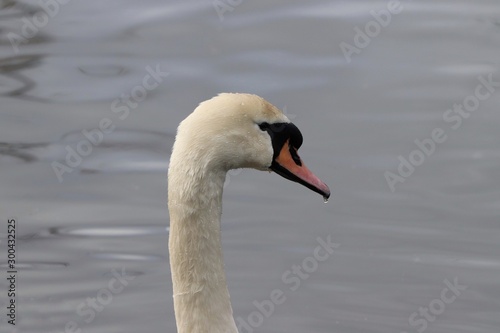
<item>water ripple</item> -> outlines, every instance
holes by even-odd
[[[36,235],[41,238],[53,236],[62,236],[85,237],[129,237],[145,235],[155,235],[167,232],[167,228],[160,226],[101,226],[97,227],[93,226],[87,227],[54,227],[41,231]]]
[[[75,167],[83,173],[90,173],[120,171],[154,171],[165,172],[168,166],[168,158],[174,138],[174,134],[151,131],[131,130],[117,130],[105,135],[99,145],[92,145],[92,151],[88,156],[82,157],[81,163]],[[16,158],[26,163],[40,161],[65,163],[69,150],[75,151],[77,144],[88,139],[79,130],[66,133],[58,142],[48,143],[0,143],[0,156],[7,156]]]
[[[19,262],[17,263],[16,264],[16,268],[23,271],[28,270],[52,270],[56,268],[64,268],[69,266],[69,263],[63,262]],[[0,264],[0,268],[7,270],[9,268],[7,263],[3,264]]]
[[[160,256],[156,255],[143,255],[139,254],[121,253],[97,253],[95,254],[91,254],[90,256],[98,259],[107,260],[111,260],[134,261],[145,261],[149,262],[156,261],[161,261],[164,259]]]

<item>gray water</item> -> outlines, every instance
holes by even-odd
[[[202,101],[224,91],[257,93],[285,111],[305,136],[300,153],[309,167],[333,189],[329,204],[307,189],[273,174],[249,170],[230,172],[224,193],[223,244],[228,280],[234,311],[243,332],[395,332],[498,333],[500,325],[500,115],[497,110],[500,102],[500,3],[496,1],[401,1],[399,8],[383,1],[319,1],[312,3],[230,1],[72,1],[43,9],[38,1],[0,1],[0,133],[1,303],[0,332],[175,332],[168,254],[167,170],[169,154],[178,123]],[[17,220],[17,326],[7,324],[6,243],[7,219]],[[95,146],[81,133],[101,126],[108,132],[94,135]],[[68,151],[79,148],[85,155],[66,162]],[[337,244],[326,252],[318,244],[330,241]],[[38,29],[27,28],[37,19]],[[379,24],[371,12],[379,13]],[[59,179],[53,166],[59,166]]]

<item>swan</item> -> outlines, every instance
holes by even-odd
[[[327,200],[330,195],[330,189],[305,166],[297,152],[302,143],[302,133],[279,109],[257,95],[236,93],[222,93],[202,103],[179,125],[172,151],[168,172],[168,206],[170,218],[169,249],[175,316],[178,333],[231,333],[238,332],[233,316],[224,268],[221,245],[220,222],[222,207],[222,195],[226,174],[230,169],[245,168],[273,171],[287,179],[297,182],[320,194]]]

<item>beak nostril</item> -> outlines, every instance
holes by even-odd
[[[297,152],[297,151],[298,150],[291,145],[289,147],[290,154],[292,158],[296,165],[301,166],[302,166],[302,162]]]

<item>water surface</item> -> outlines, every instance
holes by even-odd
[[[224,91],[258,93],[285,111],[305,136],[300,156],[333,190],[328,205],[317,194],[275,175],[250,170],[230,172],[224,191],[223,248],[235,317],[242,324],[241,332],[395,332],[498,333],[500,259],[499,94],[498,85],[466,118],[445,121],[447,111],[475,94],[481,78],[499,82],[500,6],[497,1],[402,1],[400,11],[348,60],[342,52],[342,42],[356,47],[356,27],[363,31],[374,18],[369,12],[387,10],[387,1],[320,1],[313,4],[245,2],[219,15],[211,1],[180,3],[151,0],[145,1],[67,2],[39,31],[13,50],[8,33],[22,34],[24,20],[44,12],[37,2],[0,1],[0,181],[2,185],[0,205],[3,233],[9,216],[18,220],[18,326],[9,326],[2,311],[1,332],[63,332],[68,327],[86,332],[175,332],[167,243],[168,225],[166,169],[177,125],[200,102]],[[79,149],[89,153],[58,177],[52,162],[66,163],[68,151]],[[101,127],[104,118],[109,130],[96,145],[85,145],[83,132]],[[425,155],[414,141],[427,142],[437,128],[446,139]],[[324,261],[313,260],[319,239],[339,245]],[[425,157],[407,178],[397,173],[402,158],[407,160]],[[256,305],[271,299],[272,290],[281,290],[285,301],[259,313]],[[121,274],[124,288],[110,294],[109,282]],[[404,178],[390,187],[385,176],[387,171]],[[107,304],[92,311],[87,299],[100,299]],[[151,89],[144,89],[144,79],[156,71],[156,79],[147,79]],[[2,286],[2,310],[7,298]],[[449,283],[462,287],[451,292]],[[299,276],[292,267],[304,267]]]

